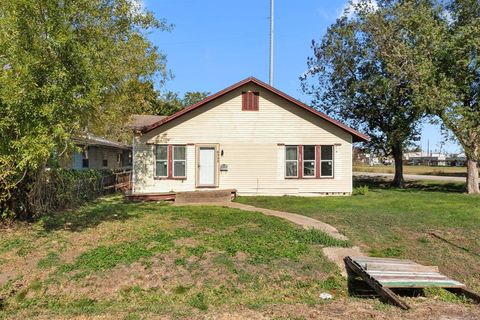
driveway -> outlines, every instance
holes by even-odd
[[[439,176],[429,175],[422,175],[404,174],[404,179],[407,180],[430,180],[439,181],[460,182],[466,182],[466,177]],[[394,174],[388,173],[383,173],[363,172],[353,172],[353,176],[357,176],[357,177],[361,176],[372,177],[391,177],[393,180]]]

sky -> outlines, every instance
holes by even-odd
[[[175,77],[166,82],[161,90],[178,92],[182,94],[188,91],[205,91],[214,93],[250,76],[258,78],[268,83],[269,53],[269,28],[270,0],[142,0],[142,7],[153,12],[157,18],[164,19],[175,27],[169,32],[153,31],[147,36],[167,57],[167,66]],[[308,104],[311,99],[301,92],[299,76],[307,70],[307,57],[312,55],[311,43],[313,39],[320,40],[328,28],[342,13],[347,6],[347,0],[275,0],[274,87]],[[428,143],[432,151],[440,149],[440,144],[443,140],[438,126],[423,124],[420,146],[426,151]],[[456,143],[448,142],[442,147],[442,151],[459,152],[459,148]]]

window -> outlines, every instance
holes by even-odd
[[[122,155],[121,153],[117,153],[117,167],[123,167],[122,159]]]
[[[298,177],[298,147],[296,146],[286,146],[285,149],[286,152],[285,157],[286,170],[285,175],[287,177]]]
[[[158,177],[167,177],[168,175],[168,146],[166,145],[159,145],[157,146],[156,147],[156,168],[155,175]]]
[[[315,147],[314,145],[311,145],[307,146],[303,146],[303,177],[310,177],[314,178],[316,174],[315,173],[315,164],[316,160],[315,153]]]
[[[186,147],[184,146],[173,146],[173,176],[176,177],[185,177],[186,175]]]
[[[321,146],[321,177],[333,177],[333,146]]]
[[[102,166],[104,167],[108,167],[108,160],[107,153],[108,152],[104,151],[102,153]]]
[[[249,91],[247,92],[242,92],[242,111],[258,111],[259,109],[259,92],[255,92]]]
[[[82,168],[89,168],[89,161],[88,154],[88,150],[84,150],[82,153]]]

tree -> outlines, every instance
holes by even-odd
[[[434,58],[437,68],[433,69],[438,80],[437,91],[447,91],[451,96],[451,100],[443,100],[441,104],[437,103],[430,107],[431,113],[438,116],[442,119],[444,126],[450,130],[464,149],[467,159],[467,193],[472,194],[480,194],[478,163],[480,159],[480,4],[478,0],[452,0],[444,8],[446,14],[442,15],[443,23],[443,29],[444,40],[436,46],[437,52]]]
[[[384,155],[393,155],[395,162],[395,174],[393,185],[401,187],[404,181],[402,160],[404,149],[419,138],[419,120],[425,115],[424,108],[419,105],[419,95],[420,89],[425,83],[420,81],[430,66],[429,61],[416,56],[417,52],[424,50],[429,53],[429,42],[415,36],[419,29],[428,29],[430,25],[424,25],[423,16],[429,13],[432,8],[427,1],[379,1],[373,2],[365,0],[351,4],[352,10],[340,18],[330,27],[320,43],[312,42],[314,56],[307,60],[309,70],[301,79],[304,92],[313,96],[314,106],[343,120],[368,134],[371,138],[368,146],[376,150],[381,150]]]
[[[134,0],[83,0],[69,1],[47,0],[10,0],[0,2],[0,136],[0,210],[0,214],[20,214],[27,217],[36,209],[30,196],[40,180],[48,160],[53,154],[60,155],[72,147],[71,137],[86,131],[97,133],[121,126],[128,120],[130,114],[139,111],[145,98],[145,91],[156,78],[164,79],[167,75],[165,71],[165,57],[146,38],[145,31],[154,28],[167,31],[170,26],[154,17],[151,13],[139,11]]]
[[[206,98],[209,94],[209,92],[186,92],[182,98],[178,93],[169,91],[157,98],[156,102],[153,104],[152,108],[151,113],[159,115],[170,115],[184,108],[194,104]]]

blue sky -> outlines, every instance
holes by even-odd
[[[269,0],[245,0],[239,1],[215,0],[143,0],[143,6],[154,13],[159,18],[164,18],[175,26],[171,32],[152,32],[149,37],[167,56],[169,68],[175,77],[166,83],[163,89],[183,93],[187,91],[207,91],[213,93],[252,75],[268,83],[269,25]],[[308,104],[310,98],[301,92],[299,77],[306,69],[306,58],[312,54],[311,46],[312,39],[320,39],[328,28],[343,11],[348,0],[275,0],[275,53],[274,86],[292,96]],[[424,125],[421,144],[426,151],[428,139],[431,149],[439,149],[439,144],[442,140],[438,126]],[[448,143],[443,150],[454,152],[458,151],[456,144]]]

